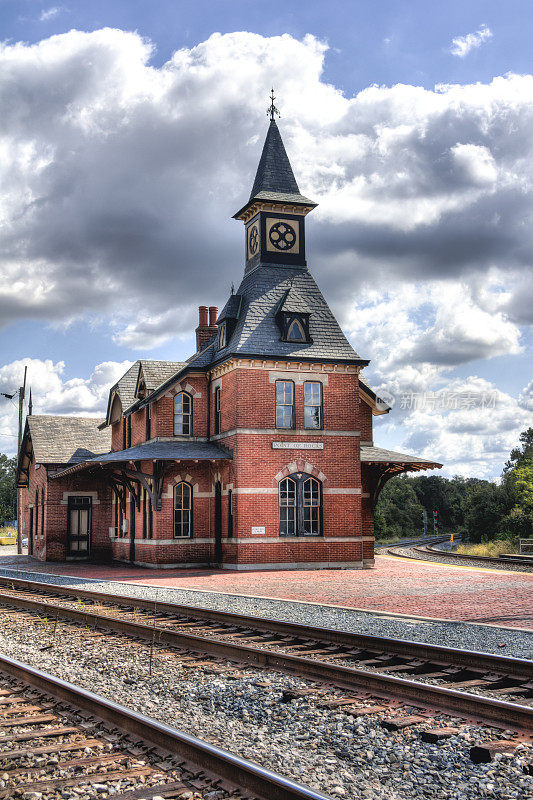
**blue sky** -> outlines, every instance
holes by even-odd
[[[265,107],[271,82],[276,84],[282,133],[301,187],[320,203],[308,223],[308,263],[357,351],[372,360],[367,379],[397,399],[395,412],[377,424],[379,443],[445,461],[447,472],[497,477],[507,452],[530,421],[533,389],[531,370],[531,133],[533,90],[530,57],[533,23],[530,2],[460,2],[273,2],[267,5],[238,2],[0,2],[1,37],[0,128],[7,156],[0,170],[0,270],[3,276],[0,391],[15,389],[23,363],[28,363],[38,412],[101,414],[108,385],[136,357],[178,360],[192,353],[198,303],[223,305],[231,283],[238,284],[242,271],[242,230],[230,217],[249,191],[266,127]],[[400,397],[413,393],[497,394],[496,409],[400,409]],[[0,450],[13,449],[15,417],[10,403],[0,407]]]

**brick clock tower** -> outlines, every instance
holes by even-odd
[[[306,262],[305,217],[317,204],[301,194],[278,130],[272,96],[269,127],[250,198],[234,217],[245,224],[245,272],[236,294],[232,292],[218,317],[216,306],[200,306],[195,353],[184,362],[137,360],[110,390],[106,420],[28,415],[19,457],[16,484],[22,489],[23,529],[29,537],[31,554],[40,559],[92,558],[120,560],[151,567],[219,565],[231,569],[368,568],[374,563],[374,506],[383,484],[396,473],[439,467],[437,463],[373,446],[372,417],[389,411],[359,375],[368,362],[358,355],[346,338],[310,272]]]
[[[317,204],[300,192],[277,125],[272,97],[269,128],[249,200],[235,215],[245,226],[245,276],[236,293],[230,297],[218,320],[218,338],[212,366],[213,389],[224,402],[220,431],[211,437],[233,451],[232,492],[234,535],[225,545],[224,561],[238,568],[355,567],[367,567],[373,564],[373,530],[370,507],[364,502],[360,458],[361,425],[358,374],[368,361],[360,358],[349,344],[307,267],[305,244],[305,217]]]

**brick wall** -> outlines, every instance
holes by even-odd
[[[46,542],[36,554],[43,558],[66,558],[68,507],[64,499],[68,492],[96,491],[99,502],[93,505],[93,556],[129,561],[131,524],[135,520],[135,562],[156,565],[213,563],[215,556],[215,480],[222,481],[222,525],[223,561],[233,565],[356,562],[373,559],[373,512],[361,481],[360,440],[371,440],[372,416],[368,404],[358,402],[358,377],[350,372],[317,372],[308,378],[323,381],[324,431],[304,430],[304,392],[303,377],[295,364],[293,374],[280,370],[237,368],[208,383],[206,375],[188,375],[171,391],[188,390],[193,398],[193,436],[206,437],[209,401],[212,435],[214,431],[214,389],[221,387],[221,435],[215,442],[233,452],[233,462],[183,462],[173,465],[165,477],[160,511],[153,510],[153,539],[143,538],[143,505],[133,510],[128,495],[126,516],[130,525],[128,535],[110,538],[108,529],[116,524],[110,488],[79,473],[64,481],[50,481],[46,498]],[[278,480],[292,472],[311,473],[323,483],[323,537],[279,537]],[[173,538],[173,487],[180,478],[194,485],[193,536],[191,540]],[[278,372],[283,379],[295,379],[295,431],[275,430],[275,379]],[[152,404],[151,437],[173,437],[173,396],[161,397]],[[145,408],[131,415],[132,445],[145,441],[146,413]],[[31,470],[30,489],[26,492],[25,509],[39,481],[45,481],[44,470]],[[228,490],[233,492],[233,537],[228,539]],[[116,423],[112,431],[114,449],[122,449],[122,423]],[[323,445],[320,449],[304,446],[273,449],[272,442]],[[152,462],[141,463],[144,474],[152,473]],[[252,534],[252,528],[264,528],[264,532]]]
[[[373,441],[373,433],[372,426],[373,424],[371,407],[363,400],[360,401],[359,409],[361,437],[361,441],[368,442]]]
[[[42,466],[36,470],[33,460],[30,468],[29,487],[22,490],[22,513],[23,535],[29,537],[30,505],[35,503],[35,491],[39,488],[39,498],[44,487],[44,536],[41,535],[41,525],[42,505],[39,501],[38,536],[35,536],[35,508],[34,518],[33,556],[41,560],[62,561],[68,557],[67,539],[68,521],[68,495],[82,495],[89,492],[92,496],[92,519],[91,556],[98,560],[107,560],[112,556],[108,529],[110,524],[111,502],[110,489],[101,482],[87,477],[74,475],[62,480],[48,480],[47,472],[55,469],[54,465]]]

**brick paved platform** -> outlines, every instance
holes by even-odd
[[[408,615],[503,625],[511,627],[533,628],[533,573],[509,572],[398,559],[385,556],[377,556],[374,570],[275,571],[243,572],[223,570],[149,570],[124,566],[63,563],[42,563],[25,556],[0,556],[0,575],[2,566],[63,575],[150,585],[303,601]]]

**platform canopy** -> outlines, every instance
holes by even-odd
[[[385,483],[391,478],[407,472],[418,472],[423,470],[438,469],[442,467],[441,463],[424,459],[415,455],[401,453],[369,445],[362,445],[360,449],[361,466],[368,483],[371,502],[374,507]]]
[[[125,491],[129,490],[133,494],[138,507],[140,495],[138,489],[139,485],[145,489],[149,496],[155,509],[160,509],[164,475],[170,466],[178,462],[208,462],[215,463],[222,460],[232,460],[232,453],[211,443],[190,441],[145,442],[124,450],[111,452],[88,459],[59,470],[49,476],[51,480],[63,478],[81,472],[87,473],[108,483],[115,493],[121,504],[125,509]],[[145,472],[141,466],[141,462],[151,462],[151,469]]]

